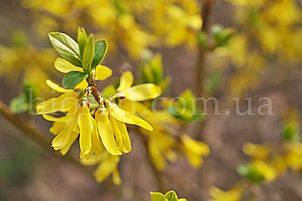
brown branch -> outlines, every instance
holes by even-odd
[[[5,105],[0,99],[0,114],[21,131],[28,137],[37,143],[41,147],[46,151],[52,155],[58,158],[58,157],[62,158],[62,156],[53,150],[50,143],[51,142],[51,138],[46,136],[48,135],[46,134],[45,134],[37,127],[33,121],[31,121],[25,120],[13,114],[12,114],[7,105]],[[64,156],[64,160],[65,159],[79,168],[85,172],[92,176],[91,171],[90,171],[86,168],[80,164],[79,160],[76,158],[70,153],[69,153]]]
[[[205,77],[206,59],[206,53],[212,48],[208,49],[207,47],[203,47],[202,45],[199,45],[198,54],[198,60],[196,68],[196,73],[197,77],[196,81],[197,95],[201,98],[204,94],[204,81]],[[212,16],[212,12],[216,2],[216,0],[204,0],[203,3],[203,8],[201,13],[203,21],[203,26],[201,30],[202,31],[209,35],[210,27],[210,23]]]
[[[5,104],[0,100],[0,114],[21,131],[28,137],[34,141],[45,151],[55,157],[59,159],[63,159],[66,160],[78,168],[83,172],[84,172],[88,175],[94,179],[93,176],[91,169],[81,164],[78,158],[76,158],[73,154],[69,152],[63,157],[59,152],[55,152],[51,147],[51,138],[49,137],[38,128],[33,121],[31,121],[25,120],[11,113],[7,105]],[[104,181],[103,183],[105,188],[110,191],[115,195],[121,195],[120,191],[121,191],[120,187],[117,186],[108,181]]]
[[[135,127],[131,126],[126,128],[129,128],[127,129],[133,131],[139,138],[143,144],[146,152],[148,155],[148,162],[156,179],[157,184],[158,188],[159,191],[163,193],[169,190],[165,184],[163,177],[163,174],[158,171],[154,165],[151,159],[151,158],[148,147],[148,140],[147,136],[146,136],[139,132],[139,130]]]

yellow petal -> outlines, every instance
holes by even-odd
[[[148,123],[142,119],[123,110],[119,108],[116,104],[113,103],[109,106],[111,107],[108,107],[110,114],[112,114],[116,120],[129,124],[134,124],[142,127],[148,130],[152,131],[153,129],[153,127]]]
[[[88,86],[88,84],[86,80],[83,80],[82,82],[77,85],[74,89],[86,89]]]
[[[50,121],[65,122],[65,123],[71,120],[72,116],[70,115],[56,118],[56,117],[49,115],[43,114],[43,116],[46,120]]]
[[[116,142],[118,148],[120,149],[122,146],[122,135],[120,130],[118,126],[117,125],[115,118],[110,114],[109,115],[110,122],[112,127]]]
[[[60,152],[62,155],[66,155],[66,154],[69,150],[73,143],[74,143],[78,136],[78,133],[76,132],[72,132],[72,133],[69,139],[67,144],[62,148]]]
[[[82,165],[85,165],[89,166],[98,164],[102,161],[107,157],[106,154],[106,152],[103,153],[99,155],[94,154],[96,155],[94,155],[90,158],[86,160],[86,159],[80,161]]]
[[[36,106],[37,114],[46,114],[53,113],[59,111],[66,111],[66,109],[74,104],[75,105],[77,104],[78,100],[76,97],[76,94],[73,92],[68,92],[70,93],[63,94],[57,98],[53,98],[41,103],[40,103]]]
[[[126,98],[124,99],[122,99],[119,103],[120,108],[129,112],[133,113],[137,113],[141,115],[147,116],[154,116],[154,115],[146,106],[139,102],[135,102],[130,100]]]
[[[70,63],[66,60],[61,58],[57,58],[55,61],[54,66],[57,70],[63,73],[67,73],[74,70],[77,71],[81,71],[82,73],[83,69],[82,68],[74,66],[74,65]]]
[[[66,124],[64,130],[59,133],[53,140],[52,143],[52,147],[56,150],[62,149],[68,142],[68,141],[70,138],[73,130],[77,123],[77,121],[78,115],[74,115],[72,119],[68,122]]]
[[[184,148],[184,152],[188,161],[191,166],[192,167],[196,169],[200,167],[201,166],[203,162],[203,158],[199,155],[195,153],[190,151],[191,150],[185,149]]]
[[[135,123],[134,124],[139,126],[147,130],[152,131],[153,131],[153,128],[149,123],[142,119],[134,115],[130,114],[127,115],[129,116],[133,119]]]
[[[161,172],[165,169],[167,164],[165,159],[157,145],[157,139],[151,138],[150,139],[148,143],[148,149],[150,153],[151,159],[156,169]]]
[[[209,146],[206,144],[202,142],[195,140],[191,138],[186,135],[185,135],[181,138],[184,143],[186,147],[186,148],[195,153],[199,155],[205,156],[209,156],[210,152]]]
[[[137,85],[133,87],[126,89],[125,94],[127,99],[129,99],[132,101],[143,101],[156,98],[162,93],[162,91],[160,87],[151,83],[147,83],[149,84],[145,84]]]
[[[67,89],[63,89],[65,88],[61,87],[55,83],[50,80],[46,80],[46,83],[49,87],[58,92],[61,93],[71,92],[73,90]]]
[[[119,160],[119,156],[115,156],[109,155],[108,151],[107,153],[107,157],[103,158],[106,159],[102,161],[95,172],[94,173],[95,179],[96,177],[97,182],[103,182],[109,175],[115,171],[116,171]]]
[[[98,167],[94,173],[94,175],[96,179],[96,181],[100,183],[104,181],[105,179],[109,177],[109,176],[115,168],[115,164],[105,161],[106,162],[102,162]]]
[[[116,122],[116,123],[121,133],[122,139],[123,140],[121,150],[124,153],[129,153],[131,150],[131,143],[127,129],[125,123],[117,121]]]
[[[92,148],[91,150],[97,154],[102,154],[105,150],[106,152],[106,150],[101,140],[100,136],[98,132],[98,128],[96,120],[94,120],[92,116],[91,116],[93,124],[92,141],[93,150]]]
[[[110,121],[108,117],[108,112],[105,110],[103,110],[101,114],[98,112],[97,111],[95,117],[98,124],[98,132],[105,147],[108,152],[113,155],[120,155],[122,154],[119,150],[117,146],[116,142],[114,138],[113,129],[111,125]]]
[[[120,79],[120,85],[118,89],[117,90],[117,91],[121,91],[123,92],[127,89],[131,87],[133,83],[133,74],[129,71],[127,71],[123,73]]]
[[[81,152],[80,157],[81,159],[86,158],[87,160],[90,151],[92,147],[92,143],[91,134],[93,130],[93,125],[90,113],[90,109],[85,105],[85,101],[78,117],[78,124],[80,128],[80,136],[79,141]]]
[[[100,65],[96,67],[95,78],[97,80],[104,80],[111,76],[112,74],[112,70],[109,68],[105,66]]]
[[[203,156],[208,156],[210,152],[208,145],[202,142],[197,141],[192,139],[185,135],[181,138],[184,144],[183,150],[187,158],[190,165],[194,168],[198,168],[202,165],[203,161]]]
[[[118,169],[117,168],[113,171],[112,175],[113,183],[116,185],[120,185],[122,182],[121,178],[120,178]]]
[[[56,135],[60,132],[64,130],[66,123],[62,122],[55,122],[54,121],[53,126],[48,130],[55,135]]]

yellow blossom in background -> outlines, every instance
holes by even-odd
[[[183,44],[187,46],[191,49],[197,46],[196,34],[201,28],[202,24],[202,20],[200,16],[200,6],[198,1],[194,0],[171,0],[167,1],[155,0],[151,2],[144,0],[143,1],[131,0],[112,1],[108,0],[99,1],[95,0],[83,1],[85,0],[66,1],[54,0],[51,3],[45,0],[36,0],[30,1],[26,0],[22,0],[21,4],[23,7],[31,10],[37,18],[34,23],[36,30],[41,34],[63,27],[65,30],[74,29],[80,24],[84,24],[89,21],[99,31],[96,34],[97,38],[104,38],[111,44],[110,53],[116,53],[118,45],[122,46],[129,54],[134,59],[139,59],[142,51],[151,46],[157,46],[163,44],[171,47],[175,47]]]
[[[203,163],[203,157],[208,157],[210,153],[210,150],[208,145],[202,142],[197,141],[193,139],[192,139],[186,135],[182,135],[184,136],[181,136],[182,143],[181,145],[187,159],[190,164],[193,168],[199,168]]]
[[[243,152],[247,155],[255,159],[263,160],[267,159],[272,152],[272,149],[270,145],[262,144],[259,145],[255,144],[248,142],[250,143],[245,143],[242,148]]]
[[[283,163],[284,166],[289,168],[293,170],[294,171],[300,171],[302,168],[302,143],[298,142],[294,143],[285,144],[285,148],[286,150],[284,155],[282,155],[278,162],[278,165],[280,165],[280,163]],[[281,167],[283,166],[279,166],[279,167],[281,172],[283,170],[285,169]]]
[[[235,187],[228,191],[223,191],[215,187],[210,188],[209,193],[211,196],[213,198],[208,201],[241,201],[244,192],[242,191],[244,190],[243,188],[239,186],[235,186]]]
[[[17,82],[20,75],[24,75],[24,79],[29,80],[34,85],[37,90],[39,94],[50,95],[49,90],[46,90],[47,86],[44,81],[52,76],[53,76],[52,65],[53,61],[56,56],[55,52],[49,48],[36,49],[33,47],[7,47],[0,45],[0,77],[5,77],[8,83],[12,84]]]
[[[118,165],[120,158],[119,156],[113,156],[107,152],[104,152],[104,153],[97,155],[95,155],[88,160],[81,160],[81,163],[84,165],[95,165],[99,164],[97,168],[94,172],[94,176],[95,176],[97,182],[101,183],[102,182],[112,174],[113,181],[116,185],[120,185],[122,181],[121,180],[120,175],[119,177]]]

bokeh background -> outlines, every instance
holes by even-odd
[[[108,0],[104,1],[88,0],[52,0],[0,0],[0,99],[9,106],[13,98],[18,97],[23,93],[23,86],[34,86],[37,96],[45,98],[56,96],[44,83],[48,77],[60,83],[63,76],[52,67],[57,55],[48,40],[47,33],[51,31],[64,32],[76,39],[77,26],[85,27],[87,33],[94,33],[97,39],[105,38],[108,43],[109,51],[103,63],[113,69],[113,78],[97,84],[100,89],[117,79],[125,70],[131,70],[139,80],[143,57],[157,52],[161,53],[165,76],[171,76],[172,80],[164,95],[172,97],[176,97],[187,88],[191,88],[196,96],[200,96],[196,83],[197,76],[196,71],[199,55],[199,45],[205,41],[209,44],[217,44],[204,54],[204,76],[202,97],[216,97],[219,102],[219,110],[223,115],[214,115],[214,106],[210,103],[208,110],[210,114],[202,122],[202,129],[196,124],[190,125],[186,132],[195,139],[203,140],[210,146],[211,154],[200,169],[193,169],[183,157],[175,163],[169,163],[167,169],[161,174],[167,185],[167,190],[174,189],[180,197],[186,197],[189,201],[209,199],[208,189],[213,185],[227,191],[241,179],[236,169],[239,164],[248,163],[251,159],[242,152],[242,145],[247,142],[259,143],[270,142],[279,143],[282,137],[282,126],[287,122],[300,122],[302,87],[302,20],[301,0],[259,0],[255,1],[231,0],[225,1],[217,0],[209,21],[211,25],[220,25],[235,31],[231,38],[218,45],[214,28],[206,41],[200,31],[202,26],[201,13],[203,2],[195,0],[141,0]],[[123,201],[150,200],[149,192],[159,190],[155,177],[148,163],[148,158],[142,142],[130,132],[133,152],[122,156],[119,167],[123,185],[114,186],[110,178],[101,184],[96,183],[93,178],[58,155],[49,153],[52,147],[42,147],[27,137],[12,124],[0,115],[0,200],[75,200],[119,200]],[[256,200],[289,201],[302,201],[302,178],[299,171],[290,170],[272,182],[263,183],[259,189]],[[34,122],[50,139],[53,135],[47,131],[52,125],[40,116],[28,116],[25,111],[17,116]],[[265,96],[272,100],[273,115],[257,115],[257,109],[264,103],[258,101]],[[251,98],[251,104],[254,115],[237,115],[234,98],[240,97],[240,111],[247,111],[249,105],[245,98]],[[297,159],[302,164],[302,152]],[[71,152],[78,153],[76,145]],[[225,115],[225,111],[230,111],[230,115]]]

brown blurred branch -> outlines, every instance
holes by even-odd
[[[51,140],[52,139],[45,134],[35,125],[33,121],[31,121],[25,120],[17,116],[12,113],[11,112],[6,104],[4,104],[0,99],[0,114],[21,131],[28,137],[36,142],[41,147],[46,151],[57,158],[59,157],[63,158],[58,154],[58,152],[53,151],[50,144]],[[76,158],[70,153],[68,153],[64,158],[65,159],[79,168],[91,176],[92,176],[91,171],[90,171],[86,168],[80,164],[79,160]]]
[[[197,73],[196,71],[197,76],[196,83],[197,93],[198,97],[202,97],[204,94],[204,81],[205,77],[206,59],[206,53],[212,49],[214,48],[210,48],[204,47],[201,45],[199,45],[198,54],[198,60],[196,68]],[[210,22],[212,17],[212,12],[216,2],[216,0],[204,0],[201,13],[203,21],[203,26],[201,30],[203,32],[209,35],[210,26]]]
[[[133,131],[140,139],[143,144],[145,149],[146,149],[146,153],[148,154],[148,162],[154,175],[155,176],[158,188],[159,191],[163,193],[169,190],[166,185],[163,177],[163,173],[161,173],[157,170],[152,161],[150,156],[149,149],[148,140],[147,136],[144,135],[140,133],[138,129],[132,126],[130,127],[128,127],[128,129]]]
[[[69,152],[64,157],[59,153],[54,151],[50,146],[51,138],[49,137],[38,128],[33,121],[31,121],[25,120],[17,116],[12,113],[11,112],[6,104],[4,104],[0,99],[0,114],[10,122],[17,128],[21,131],[28,137],[37,143],[41,148],[49,153],[54,157],[66,160],[75,166],[80,170],[85,173],[91,177],[93,177],[92,171],[88,168],[80,163],[79,159],[77,158]],[[120,194],[121,189],[110,182],[106,181],[103,182],[105,188],[110,191],[116,195],[120,195],[121,193]]]

